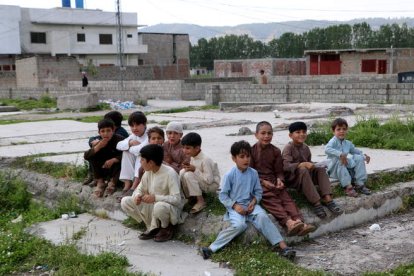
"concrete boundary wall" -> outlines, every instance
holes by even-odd
[[[240,84],[234,85],[226,84],[214,85],[207,92],[205,98],[207,104],[212,104],[216,105],[220,102],[267,102],[271,103],[280,102],[293,102],[291,101],[306,102],[363,103],[396,103],[394,104],[414,103],[414,83],[405,84],[388,83],[336,83],[334,84],[320,83],[318,84],[272,84],[268,85],[246,84]]]

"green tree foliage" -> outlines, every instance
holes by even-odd
[[[217,37],[207,40],[203,38],[199,40],[197,44],[191,46],[190,59],[192,67],[206,67],[211,70],[214,66],[214,60],[223,59],[247,59],[273,57],[274,58],[299,58],[303,56],[305,50],[340,49],[383,48],[395,48],[414,47],[414,28],[409,28],[406,23],[401,25],[395,24],[382,26],[377,30],[372,30],[369,24],[364,22],[352,25],[344,24],[336,25],[323,28],[315,28],[302,34],[290,33],[285,33],[278,38],[270,41],[267,44],[260,41],[256,41],[247,35],[228,35],[221,37]]]

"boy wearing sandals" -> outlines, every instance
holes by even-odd
[[[309,148],[305,143],[307,136],[307,125],[303,122],[295,122],[289,125],[289,136],[291,140],[284,148],[282,153],[285,176],[287,186],[294,189],[303,194],[306,198],[314,207],[314,211],[317,216],[322,219],[327,215],[322,205],[326,205],[329,210],[337,216],[343,212],[341,208],[333,201],[332,196],[331,184],[325,168],[316,166],[311,160],[311,152]],[[318,193],[315,184],[319,187],[320,193]]]
[[[303,236],[315,230],[315,226],[309,224],[305,224],[301,214],[295,203],[288,193],[284,183],[284,176],[282,158],[280,149],[271,144],[273,136],[273,129],[269,122],[264,121],[257,123],[255,135],[258,141],[252,148],[252,157],[250,162],[250,166],[258,171],[260,181],[263,191],[262,206],[276,218],[280,224],[286,228],[288,236],[298,235]]]
[[[108,184],[107,193],[111,193],[116,184],[120,171],[120,164],[122,156],[122,152],[116,149],[117,144],[125,138],[115,134],[115,125],[113,121],[109,119],[104,119],[98,122],[98,131],[100,139],[97,143],[84,153],[84,159],[89,161],[92,167],[97,186],[94,192],[95,196],[102,197],[104,194],[106,186],[104,179],[109,176],[110,180]]]
[[[128,192],[131,188],[134,178],[138,177],[138,173],[140,166],[140,162],[139,158],[137,158],[142,147],[148,144],[148,137],[146,133],[146,129],[147,119],[144,113],[140,111],[137,111],[130,114],[128,121],[132,134],[128,137],[122,141],[118,143],[117,148],[118,150],[122,151],[122,160],[121,167],[120,180],[124,182],[123,194]]]
[[[152,239],[157,242],[163,242],[172,239],[174,232],[174,226],[183,222],[182,211],[184,201],[182,200],[178,174],[170,167],[162,164],[164,152],[162,146],[151,144],[142,148],[140,152],[141,158],[141,164],[145,172],[140,183],[132,196],[127,196],[122,198],[121,205],[122,210],[139,222],[143,221],[146,225],[147,231],[140,235],[138,239],[145,240]]]
[[[183,147],[183,151],[186,156],[190,158],[190,163],[183,163],[183,168],[180,172],[180,178],[184,194],[186,198],[195,197],[197,201],[190,211],[191,214],[195,214],[203,210],[206,206],[202,193],[216,193],[220,182],[220,174],[216,163],[212,161],[212,159],[205,155],[201,150],[201,146],[202,140],[200,135],[191,131],[182,138],[181,143]]]
[[[231,226],[221,231],[214,242],[208,247],[202,247],[200,250],[204,259],[210,258],[212,254],[223,247],[240,234],[246,230],[248,221],[253,224],[255,228],[262,233],[271,244],[273,249],[278,251],[279,255],[288,259],[294,259],[296,252],[285,243],[279,231],[259,204],[262,198],[262,189],[257,171],[249,167],[251,152],[251,148],[249,143],[245,141],[240,141],[233,144],[230,151],[235,165],[223,178],[219,198],[221,202],[226,208],[226,213],[223,219],[229,221]]]
[[[370,195],[371,191],[364,185],[367,179],[367,174],[365,164],[370,162],[370,157],[355,147],[351,141],[345,139],[348,129],[348,125],[347,121],[341,118],[338,118],[333,121],[331,126],[334,136],[325,147],[325,152],[330,162],[328,166],[328,172],[331,178],[338,179],[346,194],[351,197],[357,197],[358,195],[357,191],[366,195]],[[353,186],[353,182],[355,185],[356,191]]]

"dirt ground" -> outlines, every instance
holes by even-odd
[[[326,235],[307,242],[303,242],[293,247],[297,250],[297,258],[296,263],[304,268],[322,270],[326,272],[341,275],[360,275],[366,272],[377,272],[389,270],[403,264],[408,264],[414,262],[414,209],[404,214],[396,214],[361,225],[357,227]],[[373,224],[378,224],[381,229],[377,231],[372,231],[368,228]]]

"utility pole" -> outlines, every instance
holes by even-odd
[[[123,84],[124,76],[124,70],[126,69],[124,63],[124,52],[123,41],[122,26],[122,22],[120,4],[120,0],[116,0],[116,6],[117,10],[116,14],[117,28],[117,48],[118,54],[119,74],[119,85],[123,90],[124,86],[124,82]]]

